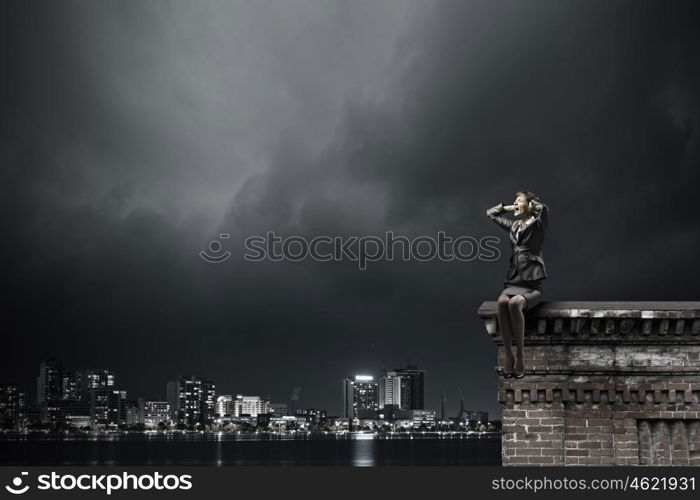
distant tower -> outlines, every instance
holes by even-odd
[[[445,390],[443,389],[442,393],[441,408],[441,421],[444,421],[445,419],[445,404],[447,399]]]
[[[290,398],[289,415],[296,416],[298,408],[298,402],[300,399],[302,388],[300,387],[295,387],[292,392]]]
[[[58,400],[63,397],[63,377],[64,369],[60,362],[53,356],[50,360],[40,363],[39,374],[37,378],[37,392],[36,400],[37,404],[42,404]]]

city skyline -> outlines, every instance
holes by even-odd
[[[115,373],[107,368],[76,369],[64,366],[59,359],[52,357],[40,363],[36,384],[36,402],[28,403],[26,394],[20,391],[15,384],[0,384],[0,423],[3,430],[64,430],[72,432],[95,431],[119,432],[178,431],[254,432],[301,433],[366,431],[375,433],[425,431],[441,433],[493,432],[500,428],[500,420],[490,418],[487,411],[465,408],[463,396],[458,413],[453,417],[423,407],[425,370],[410,364],[403,368],[381,369],[381,378],[377,382],[372,375],[358,374],[342,379],[342,407],[339,415],[322,408],[299,405],[300,387],[295,388],[288,403],[272,402],[270,396],[223,394],[217,387],[215,381],[204,379],[195,375],[178,377],[167,382],[165,399],[128,396],[128,390],[119,384]],[[388,391],[380,398],[380,387]],[[387,388],[394,383],[397,393]]]
[[[215,388],[216,382],[193,374],[186,376],[179,375],[165,382],[166,389],[163,393],[134,396],[128,388],[117,383],[117,373],[107,368],[69,368],[54,356],[39,363],[39,374],[36,378],[36,392],[17,390],[22,394],[26,406],[39,405],[48,401],[90,399],[90,388],[106,388],[114,392],[121,392],[121,399],[129,401],[143,400],[151,402],[166,401],[171,404],[173,414],[177,413],[179,406],[172,402],[178,399],[178,391],[210,391],[208,411],[212,414],[217,412],[219,396],[229,394],[241,398],[251,397],[260,398],[249,393]],[[346,400],[345,385],[347,381],[358,380],[374,386],[372,395],[365,397],[373,401],[372,409],[377,413],[384,408],[384,404],[394,406],[399,410],[424,409],[424,375],[427,370],[420,369],[417,365],[407,364],[404,368],[379,369],[380,376],[375,383],[373,375],[357,374],[353,377],[343,378],[343,400],[338,408],[323,408],[329,415],[341,418],[351,416],[345,413],[344,405]],[[401,404],[400,395],[398,400],[387,401],[380,395],[380,389],[386,383],[386,379],[399,379],[399,393],[407,396]],[[291,412],[298,402],[301,390],[298,386],[292,393],[289,399],[284,401],[274,400],[265,392],[261,393],[263,398],[267,398],[269,408],[285,405]],[[194,388],[182,389],[178,388],[178,383],[203,384],[202,389]],[[453,412],[458,416],[465,411],[464,395],[459,388],[461,398],[458,411]],[[22,385],[15,382],[0,381],[0,386],[14,386],[21,389]],[[301,404],[298,410],[304,410],[318,407],[311,404]],[[489,412],[469,406],[471,412]],[[420,377],[418,383],[414,380],[417,373]],[[438,408],[428,408],[438,414]],[[199,416],[189,418],[198,421]],[[350,396],[351,406],[353,398],[352,392]],[[371,418],[367,415],[360,418]],[[400,382],[402,376],[404,384]]]

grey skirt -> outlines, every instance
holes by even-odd
[[[524,297],[526,301],[526,306],[525,310],[529,310],[533,308],[541,302],[542,298],[542,292],[534,289],[520,286],[510,285],[505,288],[500,294],[509,296],[520,295]]]

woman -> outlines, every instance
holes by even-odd
[[[542,280],[547,278],[542,253],[543,244],[548,221],[548,207],[538,200],[536,195],[528,191],[518,191],[515,196],[515,202],[505,207],[502,203],[489,209],[486,213],[488,217],[509,232],[512,249],[510,267],[506,276],[505,287],[498,298],[498,321],[504,344],[505,358],[504,377],[509,378],[521,378],[525,376],[524,357],[524,330],[525,324],[524,311],[532,309],[542,300]],[[518,354],[514,358],[511,344],[514,336]],[[513,211],[515,221],[500,215]]]

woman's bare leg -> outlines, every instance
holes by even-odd
[[[500,295],[498,298],[498,320],[504,345],[505,358],[504,373],[512,373],[514,369],[514,357],[512,351],[512,342],[511,325],[509,307],[509,296],[505,295]]]
[[[515,360],[515,372],[521,374],[525,372],[524,361],[524,327],[525,325],[524,310],[527,304],[526,299],[520,295],[515,295],[509,300],[508,307],[510,315],[511,329],[517,348],[517,352]]]

